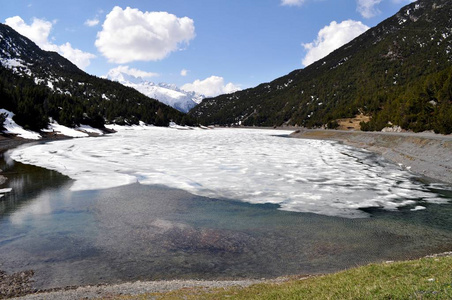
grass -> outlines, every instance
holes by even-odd
[[[116,299],[257,299],[307,299],[311,300],[318,299],[452,299],[452,257],[423,258],[418,260],[400,262],[373,264],[327,275],[293,279],[278,283],[263,283],[244,288],[204,289],[200,288],[192,289],[185,289],[163,293],[157,293],[135,296],[124,296]]]

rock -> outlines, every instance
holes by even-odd
[[[401,132],[404,130],[401,127],[396,125],[397,126],[387,127],[384,128],[380,131],[383,132]]]
[[[32,282],[31,277],[33,277],[34,273],[32,270],[29,270],[12,274],[13,275],[7,275],[7,273],[0,270],[0,298],[9,298],[22,296],[34,292],[32,288]]]

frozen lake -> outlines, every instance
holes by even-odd
[[[412,174],[383,160],[374,154],[329,141],[282,138],[291,132],[286,131],[245,129],[186,130],[139,126],[131,128],[117,127],[118,133],[107,137],[66,140],[37,145],[13,151],[10,157],[16,161],[57,171],[75,180],[71,190],[76,191],[110,188],[135,183],[150,185],[160,185],[183,190],[200,196],[241,201],[257,204],[271,203],[276,204],[283,210],[301,212],[311,212],[325,215],[348,217],[366,217],[361,208],[375,207],[390,210],[406,207],[413,209],[424,209],[423,203],[442,203],[446,201],[423,185],[415,181]]]
[[[402,259],[450,250],[452,246],[452,192],[450,186],[423,182],[408,172],[371,153],[331,142],[290,139],[285,131],[232,129],[198,130],[179,130],[163,128],[136,127],[132,129],[119,128],[118,133],[104,137],[66,140],[28,146],[8,153],[16,162],[6,159],[0,165],[10,179],[1,189],[13,189],[0,199],[0,269],[10,272],[34,269],[36,286],[42,288],[127,281],[184,278],[217,279],[242,278],[267,278],[291,274],[306,274],[331,272],[375,261]]]

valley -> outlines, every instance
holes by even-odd
[[[121,7],[122,3],[81,2],[71,4],[48,0],[54,4],[43,10],[35,4],[5,3],[5,21],[0,26],[0,298],[27,295],[30,299],[47,297],[37,291],[71,290],[53,297],[116,297],[118,293],[133,294],[200,286],[249,286],[257,283],[282,285],[325,276],[328,280],[346,269],[373,264],[356,270],[391,269],[393,279],[417,263],[407,263],[398,271],[385,266],[385,262],[419,258],[435,253],[450,255],[452,234],[452,2],[445,0],[390,1],[350,1],[342,6],[325,1],[273,0],[254,6],[247,2],[201,2],[157,1],[136,3],[137,8]],[[362,296],[372,298],[406,296],[383,284]],[[437,284],[424,272],[415,285]],[[286,294],[276,288],[276,298]],[[297,299],[303,292],[297,291],[292,296]],[[449,258],[436,263],[446,265]],[[445,274],[436,275],[444,282]],[[417,290],[409,297],[418,298]]]

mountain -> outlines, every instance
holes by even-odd
[[[223,125],[240,124],[252,126],[296,125],[310,127],[321,127],[336,128],[338,119],[349,118],[362,114],[372,117],[369,122],[360,124],[362,130],[379,130],[391,124],[415,131],[432,130],[443,133],[452,133],[452,0],[419,0],[402,8],[399,12],[324,58],[303,69],[296,70],[271,82],[262,84],[253,88],[204,100],[189,113],[203,124],[219,124]]]
[[[191,123],[190,118],[184,114],[154,99],[149,98],[134,89],[109,80],[96,77],[88,74],[79,69],[72,63],[55,52],[45,52],[29,39],[21,35],[6,25],[0,23],[0,90],[1,108],[15,113],[14,121],[27,129],[39,130],[46,127],[50,117],[60,124],[72,127],[82,124],[90,125],[94,127],[103,127],[104,123],[131,124],[136,124],[140,121],[161,126],[167,126],[171,120],[180,124]]]
[[[179,89],[176,85],[161,83],[156,84],[142,79],[141,77],[136,77],[114,69],[107,74],[106,78],[110,80],[119,82],[123,85],[133,88],[145,95],[151,98],[155,99],[180,111],[186,113],[202,101],[205,97],[194,92],[189,92]]]

